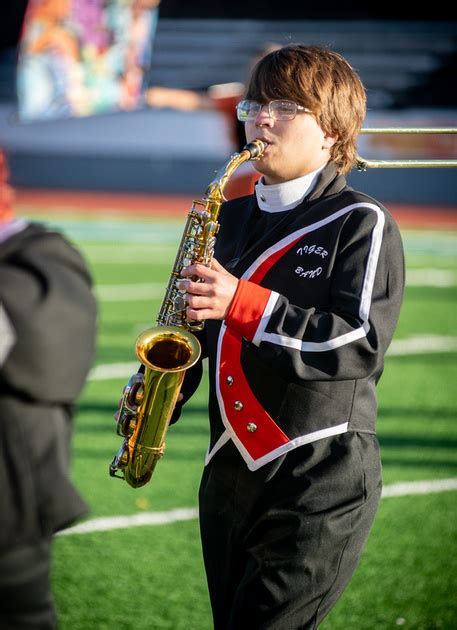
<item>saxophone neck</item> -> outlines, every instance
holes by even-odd
[[[221,203],[225,200],[224,193],[225,186],[235,170],[243,163],[252,160],[256,160],[260,158],[266,147],[266,143],[258,139],[244,145],[241,152],[233,154],[229,160],[218,173],[216,179],[211,182],[206,190],[206,199]]]

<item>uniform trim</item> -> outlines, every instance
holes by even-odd
[[[363,327],[362,327],[355,330],[330,340],[323,342],[303,342],[299,339],[284,336],[272,333],[265,333],[261,340],[285,347],[298,350],[302,352],[323,352],[335,349],[364,337],[366,333]]]
[[[375,278],[378,260],[382,242],[383,233],[385,222],[385,215],[378,207],[373,204],[365,204],[371,209],[375,211],[377,215],[377,222],[373,230],[372,237],[372,241],[370,249],[362,292],[360,310],[360,316],[364,323],[368,323],[369,311],[370,311],[372,294]]]
[[[295,242],[305,234],[309,233],[337,219],[351,211],[358,208],[366,208],[375,212],[377,216],[377,222],[373,229],[371,243],[360,300],[359,315],[362,321],[362,326],[348,333],[322,342],[304,342],[300,339],[269,333],[264,333],[256,336],[257,346],[262,342],[268,342],[273,344],[298,350],[302,352],[323,352],[332,350],[353,342],[366,336],[370,328],[368,320],[370,311],[372,294],[382,240],[385,218],[383,212],[375,204],[360,202],[346,207],[331,215],[325,219],[295,232],[276,244],[259,257],[244,275],[243,279],[249,271],[255,276],[258,270],[268,259],[266,255],[274,256],[276,251],[284,250],[284,241]],[[264,324],[263,331],[268,323],[268,319]]]
[[[17,340],[17,338],[15,330],[2,303],[0,303],[0,367],[2,367],[6,360],[10,352]]]
[[[209,463],[212,458],[220,448],[226,444],[230,440],[231,436],[229,432],[225,430],[214,445],[211,450],[208,448],[205,458],[205,467]]]
[[[252,391],[241,366],[242,339],[237,333],[222,324],[223,333],[219,336],[217,352],[217,363],[219,367],[216,373],[216,391],[222,420],[232,439],[238,444],[242,443],[249,459],[257,460],[274,450],[290,441],[290,437],[284,433],[274,420],[263,407]]]
[[[265,311],[269,304],[272,292],[268,289],[242,279],[240,279],[229,311],[226,318],[226,322],[228,327],[235,330],[245,338],[250,341],[254,338],[265,317]]]
[[[268,323],[270,317],[280,296],[277,292],[272,291],[270,297],[266,306],[258,327],[252,341],[253,345],[259,346],[261,340],[264,334],[265,329]]]
[[[249,279],[250,281],[258,283],[258,276],[264,277],[266,270],[264,274],[262,265],[270,259],[271,263],[266,269],[269,270],[281,255],[286,252],[281,251],[291,247],[294,243],[302,238],[306,234],[322,227],[345,215],[352,210],[362,206],[367,208],[380,211],[378,207],[373,204],[361,202],[349,205],[342,209],[323,219],[308,226],[303,227],[296,231],[285,237],[263,252],[251,265],[242,276],[243,279]]]
[[[226,430],[219,439],[207,457],[207,462],[228,440],[227,434],[233,441],[250,470],[254,471],[284,454],[300,446],[328,437],[344,433],[348,431],[348,422],[328,427],[291,439],[286,435],[256,400],[240,365],[241,340],[236,337],[237,333],[234,328],[227,330],[226,324],[222,323],[218,341],[216,379],[216,390],[222,420]],[[380,208],[374,204],[365,202],[358,202],[345,207],[321,220],[294,232],[276,243],[260,255],[242,276],[242,280],[259,285],[265,276],[281,257],[295,245],[303,236],[320,228],[359,208],[365,208],[376,213],[376,223],[372,231],[371,240],[360,299],[359,314],[362,324],[359,328],[322,342],[306,342],[301,339],[264,332],[280,296],[276,293],[271,293],[252,339],[257,346],[262,342],[268,342],[303,352],[322,352],[335,349],[365,337],[369,329],[369,317],[373,288],[382,240],[385,218]],[[238,381],[236,389],[241,392],[248,402],[246,412],[252,413],[251,417],[261,430],[256,433],[244,434],[238,425],[238,415],[232,411],[232,399],[234,392],[229,394],[225,385],[227,363],[235,370]],[[248,300],[248,291],[244,290],[244,297],[236,307],[244,309],[243,301]],[[264,431],[271,434],[265,439]],[[236,327],[240,328],[236,319]],[[245,314],[240,311],[240,316]]]
[[[294,439],[283,445],[259,459],[249,461],[243,456],[250,471],[256,470],[277,458],[300,446],[314,442],[318,440],[337,435],[347,432],[348,428],[348,421],[339,425],[316,431]]]

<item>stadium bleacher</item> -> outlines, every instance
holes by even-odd
[[[452,99],[457,107],[457,93],[455,84],[437,85],[433,78],[444,74],[447,69],[455,70],[455,57],[457,53],[457,21],[424,22],[385,20],[259,20],[231,19],[159,19],[153,47],[152,63],[145,82],[150,85],[196,89],[205,89],[212,84],[244,81],[249,63],[253,56],[268,43],[286,44],[292,42],[328,46],[344,55],[358,71],[368,91],[369,105],[372,109],[417,106],[407,98],[411,90],[420,86],[427,92],[427,101],[424,106],[440,107],[443,99],[447,107]],[[12,101],[15,96],[14,67],[16,56],[14,49],[0,50],[0,102]],[[433,84],[433,92],[424,89]]]
[[[160,19],[153,46],[150,68],[145,77],[145,85],[206,90],[210,85],[231,82],[244,82],[251,59],[265,44],[299,42],[328,46],[344,55],[358,71],[367,89],[369,113],[406,115],[432,111],[436,119],[447,117],[443,126],[454,126],[457,119],[457,92],[454,78],[457,49],[457,21],[357,20]],[[199,193],[208,182],[208,176],[225,160],[230,149],[228,138],[223,137],[223,123],[216,112],[187,112],[147,109],[137,111],[102,114],[86,119],[65,119],[20,125],[14,117],[14,75],[15,51],[5,49],[0,55],[0,141],[7,153],[11,165],[13,185],[23,188],[61,188],[162,193],[171,189],[179,193]],[[436,169],[425,178],[410,170],[389,171],[389,187],[384,184],[384,174],[371,172],[363,174],[365,190],[382,199],[457,205],[457,194],[454,169]],[[354,186],[360,174],[354,173]]]
[[[452,64],[457,48],[457,22],[419,22],[376,20],[348,21],[282,20],[160,19],[158,25],[153,51],[152,64],[147,80],[150,85],[199,89],[204,89],[212,84],[228,82],[244,82],[247,68],[251,58],[267,43],[285,44],[295,42],[328,46],[344,55],[358,71],[367,89],[369,107],[373,109],[416,106],[407,98],[410,91],[420,86],[424,88],[433,83],[433,77]],[[434,84],[433,94],[427,89],[428,106],[439,107],[443,96],[449,101],[449,90],[454,90],[455,107],[457,103],[455,87],[451,85],[441,86]]]

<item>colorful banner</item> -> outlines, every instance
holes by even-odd
[[[22,33],[17,71],[18,111],[20,120],[47,119],[58,117],[83,116],[110,111],[134,109],[140,105],[145,75],[150,65],[152,45],[156,30],[160,0],[29,0]]]

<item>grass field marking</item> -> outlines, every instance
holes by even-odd
[[[164,283],[139,283],[135,284],[125,283],[126,284],[99,285],[95,288],[97,296],[100,301],[109,302],[152,299],[163,295],[165,288]],[[406,271],[406,282],[407,286],[429,286],[441,288],[445,288],[452,287],[457,285],[457,272],[452,270],[434,269],[415,269]]]
[[[424,354],[436,352],[453,352],[457,350],[457,337],[443,336],[438,336],[423,336],[413,337],[406,339],[394,340],[389,349],[387,355],[394,356],[403,356],[415,354]],[[103,364],[93,367],[88,377],[88,381],[98,381],[122,378],[128,377],[138,369],[138,363],[119,363]]]
[[[407,261],[410,256],[419,254],[421,255],[436,256],[441,258],[446,257],[450,257],[454,258],[457,250],[457,233],[454,231],[441,231],[432,231],[420,232],[408,231],[403,233],[402,236]]]
[[[99,300],[106,302],[116,302],[136,300],[146,300],[156,298],[162,296],[165,292],[165,283],[145,283],[143,284],[100,285],[95,287],[96,294]]]
[[[387,498],[411,495],[426,494],[457,490],[457,478],[452,478],[446,479],[428,481],[400,482],[383,487],[382,498]]]
[[[386,356],[402,356],[416,354],[439,352],[453,352],[457,350],[457,337],[433,335],[422,335],[404,339],[393,340]]]
[[[198,508],[178,508],[165,512],[147,512],[126,516],[105,517],[92,519],[59,532],[56,536],[61,536],[109,531],[147,525],[158,525],[171,524],[177,522],[198,519]],[[434,493],[457,490],[457,478],[449,479],[396,483],[383,487],[382,498],[398,497],[410,495]]]
[[[111,244],[117,248],[122,248],[122,246],[136,243],[150,246],[179,243],[179,238],[182,228],[182,223],[175,221],[158,222],[153,220],[149,221],[138,221],[115,219],[109,221],[105,220],[92,220],[85,221],[54,217],[48,221],[44,220],[48,227],[64,233],[69,239],[81,244],[98,242],[107,244]]]
[[[178,508],[167,512],[148,512],[140,513],[129,516],[117,516],[92,519],[85,522],[62,531],[56,534],[62,536],[76,534],[82,534],[141,526],[146,525],[161,525],[183,521],[198,519],[198,508]]]
[[[457,272],[453,270],[435,269],[426,268],[424,269],[406,269],[406,286],[429,286],[441,288],[445,288],[452,287],[457,285]]]
[[[92,369],[88,377],[88,381],[95,381],[115,379],[128,377],[138,371],[139,363],[140,362],[132,363],[120,363],[104,364],[96,366]]]
[[[115,265],[125,265],[129,264],[136,265],[141,264],[147,265],[163,263],[167,261],[173,262],[176,252],[177,244],[173,243],[166,243],[160,244],[156,243],[152,246],[148,244],[134,244],[114,247],[112,243],[98,243],[93,245],[89,243],[84,243],[81,249],[85,255],[92,264]]]

